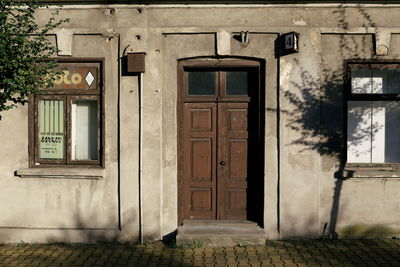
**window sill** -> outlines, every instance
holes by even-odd
[[[22,178],[48,178],[69,179],[103,179],[105,171],[104,169],[99,169],[77,168],[30,168],[26,169],[15,170],[15,176]]]
[[[400,170],[399,165],[387,165],[375,164],[377,165],[359,166],[346,166],[342,173],[340,178],[347,179],[351,178],[370,179],[400,179]]]

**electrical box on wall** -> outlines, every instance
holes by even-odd
[[[144,52],[136,52],[134,53],[129,53],[122,58],[122,75],[125,76],[130,76],[135,75],[139,73],[144,73],[145,71],[145,59],[146,53]]]

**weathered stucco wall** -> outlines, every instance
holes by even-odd
[[[106,168],[97,172],[105,178],[101,179],[72,179],[67,177],[63,179],[34,177],[36,178],[20,178],[13,175],[15,171],[28,170],[28,130],[28,111],[27,106],[21,107],[4,115],[1,126],[2,150],[5,154],[1,161],[1,177],[0,181],[2,188],[0,197],[3,204],[0,208],[2,214],[0,236],[3,241],[16,242],[21,240],[28,241],[74,240],[99,239],[114,235],[118,229],[118,193],[117,152],[116,148],[117,142],[117,118],[116,114],[118,70],[116,61],[118,49],[116,39],[108,41],[100,35],[75,35],[72,44],[72,56],[77,57],[86,57],[105,58],[105,114],[114,115],[105,117],[105,124],[107,128],[105,139],[105,162]],[[71,170],[59,168],[58,172],[67,175],[72,174]],[[53,173],[52,169],[46,170],[42,168],[42,173],[46,175]],[[87,171],[76,168],[72,171],[78,174]]]
[[[326,147],[326,154],[322,159],[320,185],[320,217],[321,227],[326,223],[330,226],[326,231],[337,232],[341,237],[378,236],[384,236],[388,237],[395,236],[399,231],[399,218],[395,215],[399,210],[398,195],[399,183],[397,178],[381,178],[390,176],[390,172],[383,172],[379,174],[361,178],[352,178],[345,180],[329,178],[341,169],[340,160],[343,155],[340,145],[344,141],[343,130],[343,123],[345,111],[343,107],[345,90],[343,86],[345,60],[354,59],[398,59],[400,50],[397,45],[399,41],[396,35],[392,35],[389,55],[376,57],[374,51],[373,35],[367,34],[363,35],[347,34],[333,35],[333,34],[322,35],[321,46],[322,69],[321,78],[321,117],[321,127],[327,130],[320,136],[332,145]]]
[[[59,16],[71,18],[71,22],[56,31],[57,43],[67,57],[105,57],[105,169],[92,171],[102,175],[104,179],[87,179],[21,178],[14,176],[14,171],[28,168],[28,111],[26,106],[4,113],[0,122],[0,144],[3,154],[0,163],[0,241],[15,242],[22,240],[30,242],[62,241],[135,240],[143,236],[144,240],[159,239],[177,229],[177,63],[179,59],[194,57],[215,57],[222,52],[216,48],[224,46],[224,56],[253,58],[265,62],[265,148],[259,148],[265,151],[264,228],[268,238],[279,238],[326,235],[328,231],[344,236],[363,235],[366,231],[365,223],[386,236],[400,232],[400,222],[398,217],[400,180],[389,178],[352,179],[342,180],[335,178],[340,176],[343,138],[343,64],[345,59],[396,59],[400,57],[399,43],[400,7],[382,7],[344,6],[340,7],[296,6],[277,7],[179,6],[65,6]],[[141,76],[120,76],[119,61],[125,52],[146,52],[146,72]],[[300,33],[299,53],[275,58],[275,40],[281,34],[293,31]],[[376,56],[374,33],[392,32],[388,56]],[[232,36],[242,31],[249,31],[249,45],[242,45]],[[39,22],[44,23],[48,17],[49,11],[41,10],[38,15]],[[139,112],[142,103],[141,145]],[[221,39],[221,32],[228,32],[228,39]],[[143,195],[139,199],[140,182]],[[67,37],[72,34],[72,43]]]

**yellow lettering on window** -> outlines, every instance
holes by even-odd
[[[70,73],[70,71],[66,70],[63,71],[64,75],[64,80],[63,78],[64,84],[70,85],[71,83],[70,79],[69,81],[68,78],[68,77]]]
[[[79,73],[75,73],[71,76],[71,80],[73,84],[77,84],[81,83],[82,79],[82,77]]]
[[[63,76],[61,73],[60,75],[56,75],[55,77],[54,84],[60,85],[63,81]]]

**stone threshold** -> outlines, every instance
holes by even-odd
[[[256,245],[264,245],[266,241],[266,236],[264,230],[256,224],[258,223],[245,220],[184,220],[183,225],[178,228],[176,239],[177,246],[189,246],[222,247]]]

